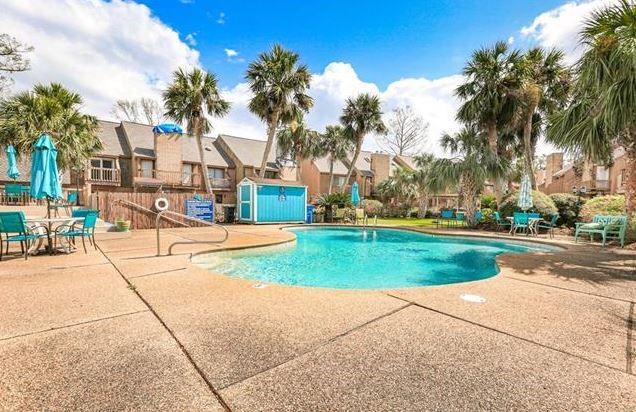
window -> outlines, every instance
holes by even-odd
[[[334,176],[333,184],[338,187],[340,187],[344,185],[345,181],[345,176]]]
[[[225,170],[221,168],[210,168],[209,166],[208,171],[208,175],[210,179],[221,179],[225,178]]]
[[[609,180],[609,169],[606,167],[597,166],[596,171],[596,180],[606,181]]]
[[[276,172],[274,171],[266,171],[265,174],[265,178],[271,179],[275,179],[276,177]]]
[[[215,194],[215,203],[220,204],[224,203],[223,202],[223,198],[222,194]]]
[[[153,178],[154,162],[153,160],[142,159],[141,161],[140,159],[140,170],[139,168],[140,174],[138,174],[142,177],[149,178]]]
[[[99,158],[94,158],[96,159],[91,159],[90,163],[92,168],[114,169],[114,165],[115,163],[113,159]]]
[[[626,181],[626,169],[621,169],[621,170],[618,176],[617,186],[618,188],[622,188],[625,185]]]
[[[182,164],[182,184],[186,185],[192,183],[192,174],[193,168],[192,164],[187,163],[183,163],[185,164]]]
[[[260,174],[260,169],[250,169],[253,170],[253,173],[248,173],[248,168],[245,168],[245,175],[247,176],[251,176],[258,177]],[[269,170],[265,172],[265,178],[272,179],[276,179],[276,171],[269,171]]]

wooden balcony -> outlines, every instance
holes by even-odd
[[[185,173],[181,171],[149,170],[138,169],[134,179],[135,184],[147,186],[157,186],[186,187],[191,188],[200,187],[202,182],[201,175],[197,173]]]
[[[119,185],[121,181],[121,175],[119,169],[111,168],[98,168],[92,167],[87,170],[86,180],[94,184]]]
[[[212,189],[232,189],[232,182],[230,179],[226,178],[210,178],[210,182]]]

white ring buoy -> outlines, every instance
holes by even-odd
[[[164,211],[168,209],[169,207],[169,203],[167,199],[162,197],[156,199],[154,205],[156,210],[160,211]]]

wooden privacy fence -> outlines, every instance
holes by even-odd
[[[192,193],[129,193],[107,192],[100,192],[91,194],[89,206],[100,211],[100,218],[108,222],[113,223],[118,219],[131,220],[130,229],[150,229],[156,227],[156,217],[158,212],[154,206],[156,199],[161,198],[167,199],[169,205],[168,209],[180,213],[185,213],[185,204],[187,199],[193,199]],[[177,217],[170,216],[171,220],[163,220],[162,227],[179,227],[179,221],[190,226],[197,226],[196,222],[187,221]],[[212,195],[198,195],[207,200],[212,200]],[[135,207],[129,204],[133,203],[141,207]]]

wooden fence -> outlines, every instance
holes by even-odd
[[[185,201],[193,197],[192,193],[135,193],[113,192],[100,192],[91,194],[89,206],[100,211],[100,218],[108,222],[113,223],[119,218],[131,221],[130,229],[150,229],[156,227],[156,221],[157,211],[154,206],[155,202],[157,198],[164,198],[168,200],[169,210],[181,213],[185,213]],[[162,226],[167,227],[179,227],[178,223],[163,220]],[[184,222],[191,226],[196,226],[196,223],[188,222],[177,217],[170,215],[169,217],[174,220]],[[200,195],[204,200],[212,200],[212,195]],[[139,208],[125,203],[131,202],[140,206]],[[149,209],[144,211],[142,208]]]

